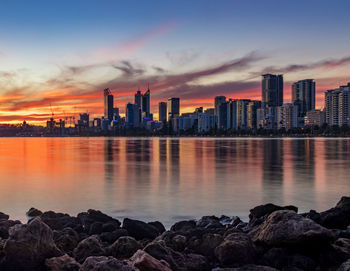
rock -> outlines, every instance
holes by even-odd
[[[39,210],[33,207],[31,207],[26,213],[26,214],[28,217],[32,217],[41,216],[43,213]]]
[[[62,254],[54,243],[52,230],[37,216],[26,225],[18,224],[10,228],[9,233],[9,237],[4,246],[3,250],[5,255],[3,264],[5,270],[11,270],[15,265],[17,270],[40,270],[44,265],[45,259],[62,255]]]
[[[7,239],[9,235],[9,229],[13,226],[17,224],[21,224],[21,222],[16,220],[16,221],[4,219],[2,220],[0,220],[0,238]]]
[[[163,240],[167,246],[171,248],[176,251],[182,251],[185,249],[187,240],[186,236],[184,236],[175,232],[171,231],[165,231],[161,236],[157,237],[156,241],[157,240]]]
[[[250,210],[249,219],[250,219],[249,224],[251,226],[255,226],[261,224],[267,217],[269,215],[275,211],[280,210],[291,210],[297,213],[298,212],[298,208],[294,206],[287,206],[283,207],[275,205],[271,203],[267,203],[269,204],[260,205]]]
[[[197,221],[196,225],[197,227],[210,228],[220,228],[224,226],[220,223],[220,219],[218,217],[214,216],[204,216],[198,221]]]
[[[142,248],[139,242],[138,242],[132,237],[128,236],[124,236],[119,238],[118,239],[118,240],[113,243],[108,249],[109,255],[119,259],[123,259],[131,257],[137,250]]]
[[[120,261],[112,257],[100,256],[89,256],[84,262],[79,271],[132,271],[139,271],[133,267],[128,263],[123,261]]]
[[[324,251],[323,251],[319,254],[318,261],[320,264],[324,269],[337,267],[338,266],[342,263],[349,259],[350,259],[350,240],[348,239],[343,238],[339,238],[328,248]]]
[[[0,213],[0,220],[8,220],[9,219],[9,215],[5,214],[1,212]]]
[[[77,245],[79,241],[79,237],[78,233],[71,228],[65,228],[61,231],[54,231],[54,241],[58,248],[66,253],[72,253],[74,249]]]
[[[196,222],[193,220],[190,220],[186,221],[181,221],[177,222],[172,226],[171,227],[171,231],[178,231],[183,232],[187,231],[196,227]]]
[[[123,221],[123,228],[127,230],[129,235],[133,237],[137,240],[146,239],[150,239],[152,240],[156,238],[160,233],[156,227],[154,226],[138,220],[136,220],[125,218]]]
[[[90,226],[89,231],[89,235],[99,234],[103,232],[103,223],[99,222],[93,222]]]
[[[105,251],[104,250],[101,243],[99,238],[97,236],[93,235],[81,241],[78,245],[74,250],[73,253],[74,257],[78,262],[83,263],[87,257],[92,256],[99,256],[103,255]]]
[[[43,222],[47,224],[52,230],[61,230],[68,227],[75,229],[79,226],[80,222],[77,218],[69,216],[68,214],[58,213],[56,213],[52,211],[47,211],[49,212],[45,212],[40,216]]]
[[[146,271],[171,271],[171,270],[167,263],[163,262],[160,261],[150,255],[144,251],[140,250],[138,250],[130,259],[134,267],[138,268],[139,270]]]
[[[254,259],[256,255],[256,251],[254,246],[250,238],[247,234],[237,232],[229,234],[221,244],[215,248],[215,255],[216,257],[222,265],[230,265],[237,266],[254,263]]]
[[[123,236],[127,236],[128,234],[127,230],[123,229],[120,228],[112,232],[104,232],[99,235],[101,240],[110,244],[114,243],[119,237]]]
[[[293,268],[298,268],[301,270],[315,270],[317,264],[311,258],[286,248],[272,248],[266,252],[263,256],[261,262],[266,265],[271,266],[278,269],[285,270],[289,270]]]
[[[62,255],[64,256],[49,258],[51,259],[46,259],[45,264],[49,271],[79,271],[80,267],[80,265],[77,261],[66,254]]]
[[[115,224],[116,223],[106,222],[108,223],[104,223],[102,226],[102,232],[112,232],[118,229],[120,227]]]
[[[339,271],[350,271],[350,259],[348,260],[341,264],[341,266],[336,270]]]
[[[187,254],[185,257],[185,270],[198,271],[210,271],[211,269],[209,264],[207,260],[204,256],[196,254]]]
[[[310,219],[309,219],[297,214],[294,211],[284,210],[273,212],[262,224],[251,232],[250,233],[253,241],[259,243],[269,246],[283,247],[284,246],[297,246],[301,247],[303,246],[312,247],[316,249],[322,248],[324,246],[329,244],[334,238],[331,231],[319,225]]]
[[[191,249],[196,253],[203,255],[207,257],[214,258],[215,250],[215,248],[219,246],[224,240],[225,239],[221,236],[222,235],[209,233],[204,235],[201,239],[198,239],[198,242],[190,242],[189,247]]]
[[[247,265],[245,266],[244,266],[236,268],[216,268],[212,270],[214,271],[277,271],[279,270],[268,266],[254,265]]]
[[[115,228],[119,228],[121,224],[118,220],[111,217],[97,210],[89,209],[87,212],[79,213],[78,216],[77,216],[84,229],[88,231],[90,230],[90,225],[96,222],[107,223],[112,223],[117,227]]]
[[[154,226],[156,229],[157,227],[158,232],[161,234],[166,231],[165,227],[164,226],[161,222],[157,221],[153,221],[155,222],[150,222],[147,224]]]

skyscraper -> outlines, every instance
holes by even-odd
[[[113,119],[113,117],[114,99],[109,88],[105,88],[107,89],[104,89],[104,118],[109,120],[110,121],[114,120]]]
[[[142,108],[141,106],[142,112],[142,116],[146,118],[149,118],[150,116],[150,89],[148,88],[146,92],[142,95]]]
[[[336,125],[341,126],[344,124],[350,125],[350,83],[345,86],[341,86],[337,89],[329,90],[325,93],[325,100],[326,122],[330,125]]]
[[[298,106],[298,117],[303,117],[307,114],[305,113],[307,112],[315,109],[315,82],[311,79],[304,79],[306,80],[301,80],[292,84],[292,98],[293,104]]]
[[[263,79],[262,80],[262,101],[265,107],[266,106],[270,107],[281,106],[283,103],[283,75],[263,74],[265,75],[262,75]]]
[[[180,98],[169,98],[168,101],[168,121],[171,121],[171,119],[177,116],[179,116],[180,112]]]
[[[228,123],[230,119],[229,116],[229,111],[228,104],[226,101],[226,97],[224,96],[216,96],[214,102],[214,113],[217,118],[217,127],[221,129],[227,129]]]
[[[135,94],[135,98],[134,103],[138,105],[141,110],[142,104],[142,95],[140,90],[138,90]]]
[[[159,121],[164,122],[167,120],[167,103],[165,102],[160,102],[159,105]]]
[[[136,104],[128,103],[126,106],[126,122],[129,127],[133,127],[135,128],[140,127],[139,109],[139,106]]]

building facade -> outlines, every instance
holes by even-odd
[[[341,126],[345,124],[350,125],[350,83],[345,86],[341,86],[337,89],[329,90],[325,93],[325,99],[326,123],[330,125],[336,125]]]
[[[283,75],[264,74],[263,76],[262,74],[262,101],[265,107],[272,107],[281,106],[283,103]]]
[[[158,114],[159,112],[159,121],[164,123],[165,121],[166,123],[167,117],[167,103],[165,102],[160,102],[158,107],[159,109]]]
[[[114,98],[109,88],[106,88],[104,91],[104,118],[109,120],[110,121],[114,120],[113,119]]]
[[[168,121],[171,121],[172,118],[179,116],[180,112],[180,98],[169,98],[168,101]]]

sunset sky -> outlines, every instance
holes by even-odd
[[[133,95],[138,88],[145,90],[150,84],[152,111],[157,115],[158,102],[172,96],[181,98],[181,112],[188,112],[199,106],[212,107],[215,95],[224,95],[230,98],[242,98],[261,99],[261,73],[284,73],[284,102],[290,102],[292,82],[307,78],[316,79],[317,107],[322,108],[325,90],[350,82],[350,22],[349,17],[350,1],[276,1],[203,1],[166,1],[162,0],[138,1],[75,0],[71,1],[30,1],[2,0],[1,4],[0,29],[0,123],[25,121],[35,124],[41,123],[51,116],[51,106],[56,118],[87,112],[94,117],[101,116],[103,111],[103,89],[109,87],[115,96],[115,103],[124,114],[126,102],[133,102]]]

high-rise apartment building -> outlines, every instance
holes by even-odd
[[[148,88],[146,92],[142,95],[142,116],[146,118],[150,118],[150,89]]]
[[[171,121],[171,119],[177,116],[179,116],[180,112],[180,98],[169,98],[168,101],[168,121]]]
[[[336,125],[341,126],[344,124],[350,124],[350,83],[345,86],[341,86],[337,89],[329,90],[325,92],[325,103],[326,119],[326,123],[330,125]]]
[[[104,89],[104,118],[109,120],[110,121],[114,120],[113,119],[114,98],[109,88],[105,88],[107,89]]]
[[[298,117],[303,117],[305,116],[307,111],[310,111],[315,109],[315,83],[313,79],[304,79],[306,80],[301,80],[292,84],[292,100],[293,104],[298,106]]]
[[[167,103],[165,102],[160,102],[159,105],[159,121],[162,122],[166,122],[167,118]]]
[[[140,117],[139,110],[139,106],[136,104],[128,103],[126,106],[126,116],[125,120],[128,127],[133,127],[135,128],[140,127],[141,122]]]
[[[277,107],[277,129],[284,128],[287,130],[294,128],[298,126],[298,121],[297,123],[298,117],[298,106],[289,103],[285,104],[282,104],[284,105]]]
[[[270,107],[281,106],[283,103],[283,75],[264,74],[262,79],[262,101],[264,105],[265,106]]]

